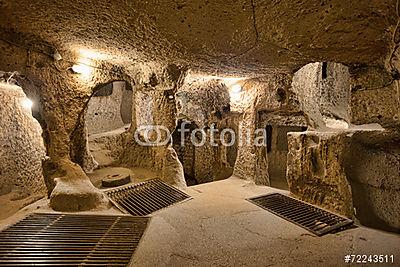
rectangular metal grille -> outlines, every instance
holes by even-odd
[[[50,214],[33,214],[0,232],[0,266],[127,266],[147,226],[149,217],[113,216],[89,215]]]
[[[147,215],[174,204],[190,198],[190,196],[172,186],[165,183],[158,179],[151,180],[140,183],[106,191],[106,193],[117,207],[122,210],[136,216],[140,216]]]
[[[277,193],[276,193],[266,195],[247,199],[249,201],[260,207],[269,211],[280,217],[285,219],[319,236],[321,236],[325,234],[341,228],[350,225],[354,222],[347,218],[340,216],[293,198]]]

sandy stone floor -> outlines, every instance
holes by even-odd
[[[334,234],[329,234],[322,237],[316,237],[305,230],[278,217],[244,200],[246,198],[272,192],[280,191],[272,188],[256,186],[248,182],[235,178],[191,187],[186,190],[194,198],[155,213],[141,242],[134,255],[131,266],[338,266],[345,265],[343,259],[346,254],[394,254],[395,263],[387,266],[400,266],[400,236],[363,227],[358,227]],[[47,200],[41,200],[23,209],[13,216],[0,222],[0,228],[18,220],[28,213],[39,211],[50,211],[47,205]],[[90,213],[119,214],[117,210],[112,208],[105,211],[94,211]]]

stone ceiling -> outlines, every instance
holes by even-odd
[[[11,41],[9,31],[25,36],[31,36],[33,42],[24,44],[33,47],[39,42],[49,43],[63,54],[83,48],[98,51],[104,59],[122,65],[134,64],[138,62],[155,62],[185,64],[194,70],[216,75],[247,75],[275,71],[292,71],[307,63],[315,61],[333,61],[348,64],[358,63],[379,64],[388,55],[392,45],[392,36],[397,20],[395,0],[361,0],[357,1],[339,0],[270,0],[266,1],[254,0],[174,0],[89,0],[85,1],[71,0],[0,0],[0,23],[1,39]]]

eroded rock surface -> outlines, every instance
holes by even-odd
[[[61,160],[59,163],[59,168],[64,174],[64,176],[56,177],[54,178],[55,182],[55,186],[50,196],[50,204],[51,208],[57,211],[80,211],[103,208],[107,207],[108,199],[103,193],[96,188],[94,186],[80,167],[76,164],[68,160]]]
[[[362,224],[385,230],[391,230],[400,229],[400,209],[398,204],[400,200],[400,139],[399,132],[388,131],[380,134],[373,132],[356,133],[352,138],[350,149],[345,163],[346,169],[346,174],[351,184],[356,215]]]
[[[345,174],[344,163],[346,153],[348,148],[347,143],[348,142],[346,133],[337,133],[306,132],[302,133],[288,133],[289,148],[288,159],[287,179],[289,187],[291,193],[303,200],[314,204],[323,206],[329,209],[348,216],[353,216],[353,203],[350,184]]]
[[[12,191],[19,191],[22,197],[35,194],[44,195],[45,191],[45,186],[42,171],[41,161],[45,158],[46,153],[41,134],[42,130],[39,124],[32,115],[31,110],[30,101],[26,96],[21,88],[15,85],[0,83],[0,160],[0,195],[6,194]]]
[[[199,183],[225,178],[231,174],[267,186],[274,171],[268,168],[277,157],[282,171],[286,151],[275,158],[268,156],[265,145],[257,146],[251,142],[258,136],[257,129],[288,127],[314,128],[313,132],[292,134],[289,142],[288,179],[291,191],[301,198],[351,216],[353,209],[353,196],[357,197],[349,181],[358,181],[369,186],[371,206],[381,209],[378,203],[388,203],[389,195],[396,194],[396,183],[388,190],[386,181],[397,181],[396,172],[387,172],[388,179],[378,185],[361,179],[357,170],[366,164],[359,160],[354,168],[354,177],[350,179],[344,158],[353,144],[347,130],[353,124],[378,123],[395,132],[399,131],[399,106],[398,25],[399,17],[395,0],[375,1],[364,0],[356,4],[340,0],[317,3],[310,1],[174,1],[149,1],[144,4],[138,1],[49,1],[5,0],[0,3],[0,71],[16,72],[14,79],[37,104],[34,112],[43,130],[43,137],[48,157],[42,166],[53,208],[60,210],[83,210],[97,207],[103,203],[102,195],[92,187],[81,167],[88,172],[98,167],[93,157],[98,152],[107,158],[99,167],[114,164],[129,167],[152,168],[164,181],[185,187],[185,174],[191,174]],[[124,81],[135,87],[131,94],[124,94],[132,101],[131,126],[126,133],[98,140],[99,151],[89,149],[88,130],[85,126],[85,114],[91,97],[99,86],[116,81]],[[180,121],[186,119],[207,132],[214,123],[219,130],[229,127],[238,135],[250,134],[250,144],[236,142],[230,147],[204,145],[200,148],[189,147],[182,152],[169,141],[159,146],[140,145],[135,138],[144,139],[146,134],[142,126],[161,126],[174,134]],[[372,148],[362,142],[358,149],[372,159],[384,160],[396,170],[399,151],[390,147]],[[388,215],[375,214],[394,228],[397,205],[388,206]],[[104,130],[108,127],[96,121],[95,129]],[[379,171],[380,166],[371,165],[368,172]],[[112,116],[107,123],[121,125],[120,120],[114,121]],[[150,131],[150,141],[155,139],[155,133]],[[161,139],[170,137],[165,131]],[[129,121],[129,113],[122,120]]]

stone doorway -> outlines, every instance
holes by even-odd
[[[125,81],[115,81],[100,86],[95,91],[88,103],[85,115],[85,125],[88,135],[88,144],[90,152],[99,166],[97,167],[104,167],[113,164],[118,158],[122,150],[122,135],[130,128],[132,117],[132,105],[133,91],[131,85]]]
[[[266,134],[267,138],[266,143],[266,152],[268,160],[268,170],[270,182],[271,187],[277,188],[279,189],[288,190],[288,186],[286,178],[287,163],[288,145],[287,132],[300,132],[305,131],[307,127],[284,125],[266,125]]]

